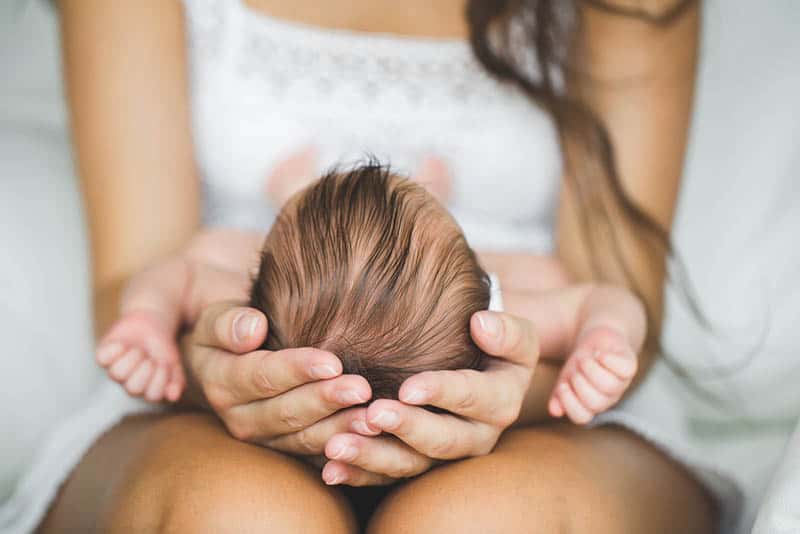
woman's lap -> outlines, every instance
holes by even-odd
[[[100,439],[79,464],[65,485],[40,529],[41,533],[58,532],[297,532],[344,533],[355,532],[354,519],[345,499],[337,492],[321,483],[319,476],[300,462],[278,453],[234,440],[215,419],[206,415],[189,413],[164,416],[140,416],[128,418]]]
[[[708,494],[686,471],[648,444],[622,428],[606,427],[588,429],[565,425],[510,430],[491,455],[443,466],[403,486],[386,499],[373,518],[370,532],[376,534],[426,532],[527,533],[531,532],[584,533],[706,533],[714,531],[714,507]]]
[[[690,476],[644,442],[617,428],[581,429],[564,425],[510,431],[491,455],[445,465],[399,487],[385,499],[372,520],[370,531],[377,534],[399,532],[711,532],[712,507],[706,494]],[[113,531],[213,532],[222,530],[270,532],[355,532],[354,514],[340,493],[325,486],[317,475],[294,459],[231,439],[212,417],[194,414],[129,418],[103,437],[76,468],[41,528],[41,532],[82,531]]]

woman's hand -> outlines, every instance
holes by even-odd
[[[189,380],[189,400],[207,406],[216,413],[235,438],[293,454],[312,457],[321,455],[329,438],[335,434],[356,429],[368,434],[378,434],[365,426],[366,408],[350,408],[367,402],[371,396],[370,386],[362,376],[342,375],[341,361],[331,353],[313,348],[291,349],[276,351],[256,350],[267,336],[267,318],[259,311],[229,303],[217,303],[206,308],[191,333],[183,340],[185,367]]]
[[[386,433],[377,437],[355,433],[345,433],[333,436],[324,451],[330,460],[323,468],[323,479],[330,484],[366,485],[385,484],[397,479],[415,476],[427,470],[437,462],[487,454],[492,451],[502,432],[516,421],[529,388],[539,354],[539,344],[533,325],[529,321],[507,314],[491,312],[478,312],[471,320],[471,333],[476,344],[493,358],[485,371],[466,370],[424,372],[407,379],[399,391],[400,401],[381,399],[373,402],[365,412],[366,427]],[[450,412],[441,415],[424,409],[427,404]]]

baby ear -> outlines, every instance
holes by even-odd
[[[412,177],[413,180],[423,186],[441,203],[445,205],[449,202],[452,196],[453,181],[449,168],[443,159],[437,156],[427,156]]]

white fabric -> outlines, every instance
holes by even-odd
[[[730,531],[749,532],[762,496],[800,413],[800,248],[797,244],[800,227],[800,58],[800,4],[793,0],[754,2],[747,0],[704,1],[701,60],[693,126],[673,238],[685,262],[700,303],[716,328],[713,335],[701,330],[676,293],[668,294],[663,340],[669,353],[696,376],[704,388],[722,398],[720,408],[705,402],[662,364],[657,365],[640,391],[603,420],[619,420],[638,429],[657,432],[657,439],[686,462],[707,467],[702,475],[724,474],[738,489],[716,480],[728,500],[726,511]],[[730,373],[714,373],[707,370],[714,366],[732,369]]]
[[[462,42],[363,36],[279,22],[252,12],[232,0],[187,0],[193,73],[192,88],[196,148],[206,187],[206,219],[212,223],[267,228],[275,212],[263,199],[264,178],[274,164],[304,144],[315,144],[320,150],[320,167],[370,151],[411,174],[428,154],[441,156],[456,176],[451,207],[475,247],[548,252],[559,169],[557,146],[548,120],[519,95],[484,78]],[[752,338],[737,331],[751,332],[768,309],[771,326],[753,363],[728,380],[704,380],[703,385],[727,397],[728,413],[708,408],[662,365],[657,365],[641,389],[607,418],[638,430],[688,466],[704,480],[724,504],[730,532],[745,532],[798,413],[798,310],[800,253],[787,229],[800,229],[797,185],[800,76],[795,60],[800,57],[799,4],[791,0],[758,3],[747,0],[705,1],[703,49],[695,118],[675,236],[706,311],[725,335],[712,338],[694,328],[679,299],[669,297],[665,341],[673,356],[690,366],[734,360]],[[76,392],[73,376],[96,376],[88,346],[63,332],[63,352],[39,350],[39,343],[24,350],[26,366],[14,366],[3,380],[28,396],[4,397],[0,406],[25,407],[25,427],[11,414],[2,413],[2,436],[15,436],[12,460],[3,457],[1,486],[9,496],[0,507],[0,532],[24,532],[37,523],[62,480],[94,439],[128,412],[142,407],[102,386],[91,399],[64,396],[58,385]],[[64,112],[57,92],[42,99],[42,105],[18,104],[39,93],[29,88],[18,91],[19,101],[2,96],[8,117],[34,125],[41,109],[62,122]],[[57,361],[74,371],[42,384],[43,363]],[[13,9],[42,11],[37,1],[17,0],[1,7]],[[26,159],[34,173],[68,175],[68,171],[33,166],[36,156]],[[85,308],[46,321],[48,329],[75,315],[86,319]],[[25,24],[13,25],[18,43],[28,44]],[[27,72],[35,63],[12,61],[11,72]],[[49,279],[26,278],[21,270],[11,272],[33,287]],[[8,339],[37,323],[14,313],[23,322]],[[38,406],[65,419],[57,426],[53,416],[38,418]],[[20,47],[3,59],[20,57],[35,46]],[[75,277],[66,275],[60,285],[72,287]],[[10,227],[23,230],[34,217]],[[45,26],[54,44],[52,19]],[[63,229],[53,222],[50,235]],[[24,249],[11,248],[15,259]],[[775,488],[787,486],[778,478]]]
[[[55,18],[49,7],[39,2],[17,0],[0,2],[0,157],[0,338],[3,344],[0,365],[0,507],[11,495],[18,479],[30,468],[37,447],[56,424],[84,403],[88,393],[97,382],[99,371],[91,360],[92,343],[86,248],[82,216],[65,127],[65,115],[59,79],[58,40]],[[0,520],[0,531],[4,531],[5,524]]]
[[[495,273],[489,273],[490,287],[490,301],[488,309],[490,311],[502,312],[504,308],[502,293],[499,278]]]
[[[275,216],[275,208],[264,201],[267,176],[285,157],[311,144],[320,151],[319,171],[373,154],[405,174],[414,174],[426,156],[442,157],[455,179],[450,206],[473,247],[545,252],[551,249],[552,224],[560,170],[560,159],[551,121],[516,90],[490,80],[472,56],[467,43],[461,40],[413,39],[314,28],[277,20],[249,10],[241,1],[194,0],[185,2],[190,20],[195,145],[207,192],[206,220],[211,224],[266,228]]]
[[[119,385],[110,381],[104,381],[101,386],[67,417],[54,425],[43,445],[38,447],[30,469],[18,483],[13,494],[0,508],[0,528],[4,532],[31,532],[37,527],[62,483],[102,433],[116,425],[127,415],[134,413],[154,412],[160,410],[159,406],[131,398]]]
[[[798,425],[778,469],[760,510],[752,534],[792,534],[800,532],[800,425]]]

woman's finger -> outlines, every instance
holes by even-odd
[[[482,311],[472,315],[470,325],[472,338],[480,348],[488,354],[531,369],[536,365],[539,357],[539,342],[532,323],[524,319],[505,313]]]
[[[230,432],[240,440],[264,443],[278,436],[297,432],[321,420],[342,409],[365,403],[371,396],[371,389],[365,378],[355,375],[345,375],[332,379],[303,385],[273,398],[235,406],[228,411],[224,418]]]
[[[350,433],[334,435],[325,446],[325,455],[330,459],[356,466],[368,472],[386,475],[395,479],[406,478],[415,476],[428,470],[432,465],[432,459],[411,448],[397,438],[388,436],[368,437]]]
[[[396,480],[388,476],[369,472],[358,467],[335,461],[328,461],[322,469],[322,477],[326,484],[331,485],[347,485],[356,487],[367,486],[377,486],[393,484]]]
[[[328,417],[297,432],[280,436],[263,444],[269,448],[296,455],[320,455],[324,453],[326,444],[334,435],[350,432],[352,425],[355,421],[363,421],[366,417],[366,408],[353,408],[339,411]]]
[[[313,348],[297,348],[273,352],[265,351],[257,351],[238,356],[212,349],[212,353],[206,356],[206,365],[197,371],[204,386],[204,391],[210,404],[219,409],[275,397],[304,384],[315,381],[330,379],[340,375],[342,371],[341,361],[329,352]]]
[[[207,307],[200,316],[194,328],[192,335],[192,343],[211,347],[238,354],[254,351],[262,345],[267,335],[267,321],[265,315],[261,312],[252,308],[243,307],[234,302],[223,302],[213,304]]]
[[[450,414],[437,414],[420,407],[409,406],[401,402],[385,399],[378,399],[367,408],[367,420],[372,427],[380,429],[395,436],[419,452],[433,459],[446,460],[486,454],[494,447],[499,431],[490,425],[476,421],[467,420]]]
[[[424,372],[411,377],[404,382],[399,391],[399,399],[405,403],[421,406],[432,405],[468,419],[473,419],[503,427],[509,426],[517,419],[530,374],[520,372],[521,368],[512,365],[504,364],[485,371],[465,370]]]

